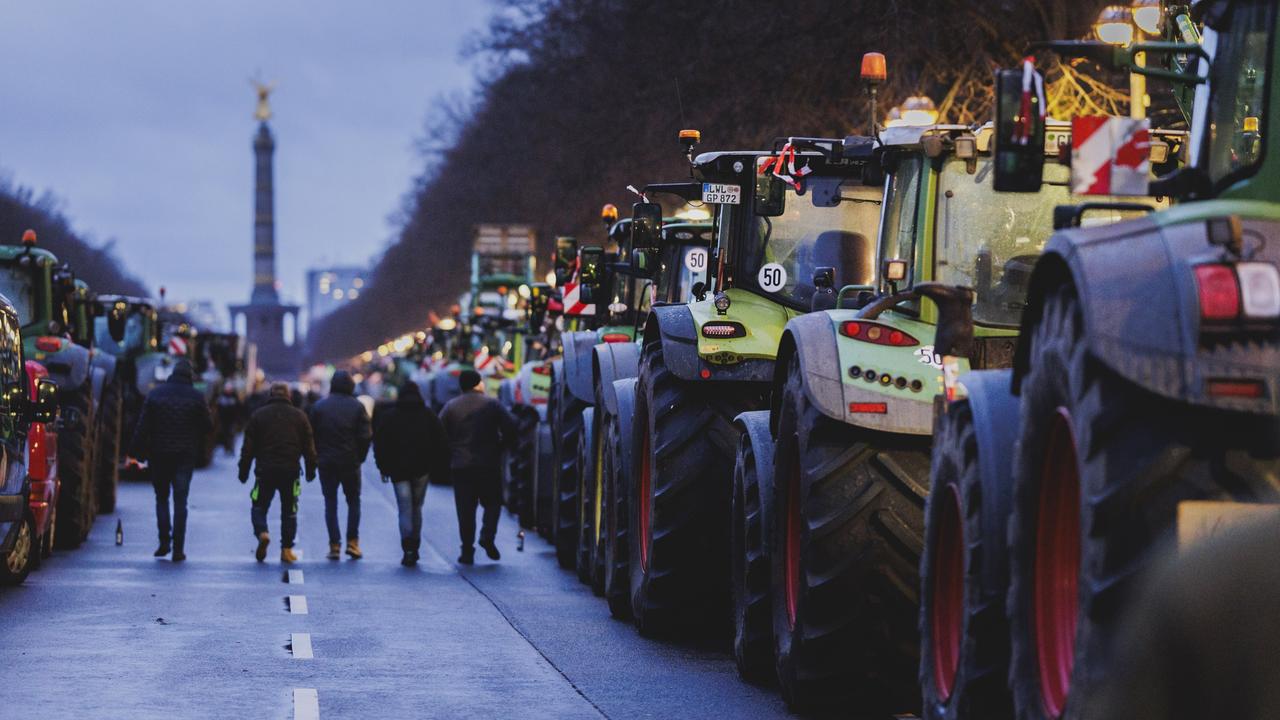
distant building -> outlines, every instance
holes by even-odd
[[[357,298],[364,291],[368,270],[360,267],[334,267],[330,268],[309,270],[307,274],[307,316],[308,326],[312,325],[321,318]]]

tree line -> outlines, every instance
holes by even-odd
[[[114,241],[99,244],[73,229],[56,196],[49,192],[37,194],[33,189],[16,184],[9,178],[0,177],[0,243],[17,245],[26,229],[33,229],[37,234],[39,246],[52,252],[61,261],[68,262],[77,276],[85,281],[96,293],[146,296],[150,293],[138,279],[124,270],[113,249]]]
[[[626,185],[687,178],[687,166],[675,137],[682,127],[701,129],[704,149],[765,146],[779,135],[842,136],[868,129],[868,107],[857,69],[863,52],[880,50],[888,58],[889,80],[881,89],[881,112],[912,95],[929,95],[947,122],[978,123],[990,117],[992,69],[1017,64],[1033,39],[1085,36],[1105,2],[1042,0],[699,0],[499,0],[487,29],[472,39],[464,56],[476,64],[479,83],[474,96],[439,103],[427,121],[419,147],[424,167],[405,197],[397,237],[377,262],[367,292],[311,328],[307,348],[312,359],[344,359],[425,324],[431,312],[446,310],[467,287],[472,227],[479,223],[529,223],[539,231],[539,258],[549,257],[555,235],[575,235],[585,242],[603,240],[598,208],[608,201],[627,209],[632,201]]]

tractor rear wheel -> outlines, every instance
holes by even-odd
[[[755,450],[748,433],[742,432],[739,442],[735,465],[731,514],[731,588],[734,655],[739,675],[750,683],[762,684],[774,679],[774,667],[769,562],[764,546],[763,512],[759,472]]]
[[[951,720],[968,717],[996,720],[1014,717],[1007,684],[1008,658],[1008,629],[1003,608],[1007,587],[1007,566],[983,567],[988,557],[1004,554],[1006,517],[1003,513],[995,523],[984,517],[985,493],[1003,490],[983,487],[978,461],[979,445],[968,400],[952,403],[937,427],[934,441],[930,496],[926,507],[925,544],[921,564],[921,608],[919,624],[922,654],[919,674],[925,720]]]
[[[561,568],[575,569],[578,532],[577,522],[579,513],[578,500],[577,455],[578,437],[583,427],[583,410],[588,406],[572,394],[564,380],[557,377],[552,389],[555,404],[552,410],[553,463],[552,494],[553,499],[551,525],[554,529],[552,540],[556,549],[556,557]]]
[[[763,404],[762,391],[753,385],[679,380],[665,365],[660,341],[651,341],[643,351],[636,391],[636,454],[633,460],[633,493],[630,499],[630,585],[633,620],[644,635],[669,631],[678,624],[713,628],[711,632],[728,634],[728,522],[734,457],[739,430],[732,422],[739,413],[759,408]]]
[[[582,411],[583,426],[577,437],[575,472],[577,479],[578,516],[575,566],[578,578],[584,584],[591,585],[591,559],[597,535],[595,506],[598,495],[597,484],[599,470],[595,458],[597,427],[595,417],[598,408],[588,407]]]
[[[797,355],[791,356],[780,406],[774,476],[779,521],[774,523],[774,560],[771,564],[776,666],[783,693],[790,706],[805,710],[852,704],[870,714],[912,711],[918,704],[918,564],[923,542],[923,507],[929,472],[929,438],[874,432],[829,419],[807,400]]]
[[[1274,419],[1197,407],[1159,397],[1131,385],[1088,355],[1079,300],[1074,288],[1065,285],[1047,294],[1042,314],[1026,331],[1031,340],[1028,371],[1021,384],[1020,433],[1014,460],[1013,506],[1009,524],[1010,584],[1007,608],[1011,637],[1010,679],[1018,718],[1081,718],[1089,711],[1084,705],[1111,671],[1112,644],[1139,574],[1176,540],[1178,504],[1188,500],[1280,501],[1280,455],[1274,441],[1280,426]]]
[[[59,393],[63,424],[58,433],[57,464],[61,487],[58,501],[56,542],[59,549],[72,549],[79,546],[88,536],[94,521],[96,508],[95,493],[96,486],[93,475],[92,441],[93,417],[90,390],[87,386]]]
[[[528,529],[534,527],[534,493],[533,478],[537,461],[537,436],[538,416],[536,411],[526,406],[518,406],[515,410],[517,425],[516,447],[512,455],[511,470],[511,510],[517,515],[521,527]]]
[[[119,464],[122,434],[123,430],[121,425],[122,401],[118,385],[113,382],[108,382],[103,389],[102,401],[98,411],[98,419],[97,442],[95,446],[95,453],[98,513],[109,514],[115,510],[119,480]]]
[[[628,526],[630,521],[629,500],[633,493],[630,481],[631,474],[623,444],[632,441],[623,431],[623,419],[618,416],[613,416],[606,429],[604,476],[605,490],[603,545],[603,593],[613,617],[620,619],[630,619],[631,611]]]

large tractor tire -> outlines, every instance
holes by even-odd
[[[40,550],[35,537],[35,522],[30,513],[25,513],[13,529],[15,536],[10,548],[0,559],[0,585],[12,586],[21,584],[35,567]]]
[[[631,618],[630,572],[630,544],[628,532],[630,520],[629,500],[632,495],[632,467],[635,396],[636,379],[630,378],[614,382],[618,405],[618,415],[612,415],[606,429],[604,472],[605,490],[603,544],[603,592],[613,618],[626,620]]]
[[[1009,635],[1005,615],[1005,594],[1007,590],[1006,534],[1009,487],[985,487],[978,462],[980,449],[969,400],[953,402],[935,429],[930,494],[926,509],[925,548],[921,564],[921,609],[919,622],[921,643],[920,681],[924,720],[958,720],[964,718],[1001,720],[1013,718],[1012,700],[1008,689]]]
[[[511,510],[517,515],[521,527],[528,529],[534,527],[534,486],[533,482],[537,461],[537,436],[539,420],[536,410],[525,406],[515,408],[517,423],[516,447],[511,457]]]
[[[534,482],[534,520],[538,533],[547,540],[553,542],[553,518],[554,494],[553,477],[555,473],[554,444],[550,423],[539,421],[536,438],[537,464]]]
[[[549,409],[552,420],[554,467],[552,494],[553,498],[551,526],[555,529],[552,540],[555,546],[557,561],[562,568],[573,569],[576,565],[579,508],[577,466],[578,437],[583,428],[583,410],[588,406],[572,394],[564,380],[557,378],[550,393],[555,397],[554,407]]]
[[[774,645],[779,682],[788,705],[804,711],[853,706],[871,715],[913,711],[918,705],[918,562],[923,543],[923,509],[930,463],[928,438],[873,432],[829,419],[810,403],[804,390],[798,355],[790,357],[780,407],[774,475],[778,522],[773,523],[775,561],[771,563]]]
[[[728,524],[734,455],[740,430],[732,423],[737,414],[763,406],[763,391],[755,385],[682,381],[664,365],[661,342],[653,341],[645,348],[638,377],[636,399],[636,453],[632,463],[635,480],[630,504],[630,584],[633,620],[644,635],[667,632],[680,625],[708,629],[715,635],[728,635]]]
[[[93,472],[92,441],[93,417],[90,391],[88,387],[60,392],[62,426],[58,432],[57,465],[61,485],[56,518],[56,541],[58,549],[72,549],[79,546],[88,536],[93,524],[97,506],[95,496],[96,484]]]
[[[575,472],[578,483],[577,495],[578,509],[575,567],[579,581],[590,586],[592,578],[592,557],[596,540],[598,536],[596,520],[597,484],[599,469],[596,460],[596,443],[597,429],[595,417],[598,407],[586,407],[582,412],[582,428],[577,437]]]
[[[118,384],[112,382],[106,384],[102,392],[102,400],[98,410],[98,428],[94,454],[96,469],[97,495],[97,508],[99,513],[106,514],[113,513],[116,507],[123,428],[122,427],[122,400]]]
[[[1280,501],[1280,452],[1275,442],[1280,426],[1274,418],[1200,408],[1158,397],[1126,382],[1087,354],[1080,302],[1073,286],[1063,286],[1047,294],[1041,316],[1026,331],[1030,338],[1029,371],[1021,383],[1020,433],[1014,460],[1014,490],[1009,526],[1010,582],[1007,611],[1011,636],[1010,679],[1018,718],[1086,718],[1086,704],[1111,672],[1112,644],[1140,573],[1176,541],[1178,503],[1189,500]]]
[[[739,442],[734,472],[731,518],[731,609],[733,625],[733,650],[738,672],[743,679],[755,684],[764,684],[774,679],[774,666],[769,559],[765,546],[764,505],[762,493],[772,495],[773,448],[764,437],[766,446],[758,447],[748,432],[742,432]]]

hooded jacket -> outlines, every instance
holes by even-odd
[[[169,378],[148,393],[133,432],[130,454],[141,460],[154,459],[177,462],[195,462],[206,438],[213,428],[212,419],[203,395],[194,388],[192,368],[187,361],[178,361]]]
[[[316,452],[310,424],[305,413],[292,405],[290,397],[272,394],[267,400],[251,417],[245,429],[239,464],[240,479],[246,482],[251,466],[256,464],[255,473],[257,477],[298,477],[303,462],[308,480],[315,476]]]
[[[355,385],[350,375],[344,371],[337,371],[331,380],[329,396],[312,405],[307,413],[313,430],[317,454],[317,463],[320,468],[350,468],[360,466],[365,460],[369,450],[372,434],[369,417],[363,405],[353,395]]]
[[[438,484],[449,478],[449,451],[448,442],[438,416],[425,403],[416,384],[409,382],[404,385],[395,404],[379,410],[374,429],[373,444],[375,460],[381,474],[395,481],[415,479],[430,474]]]

